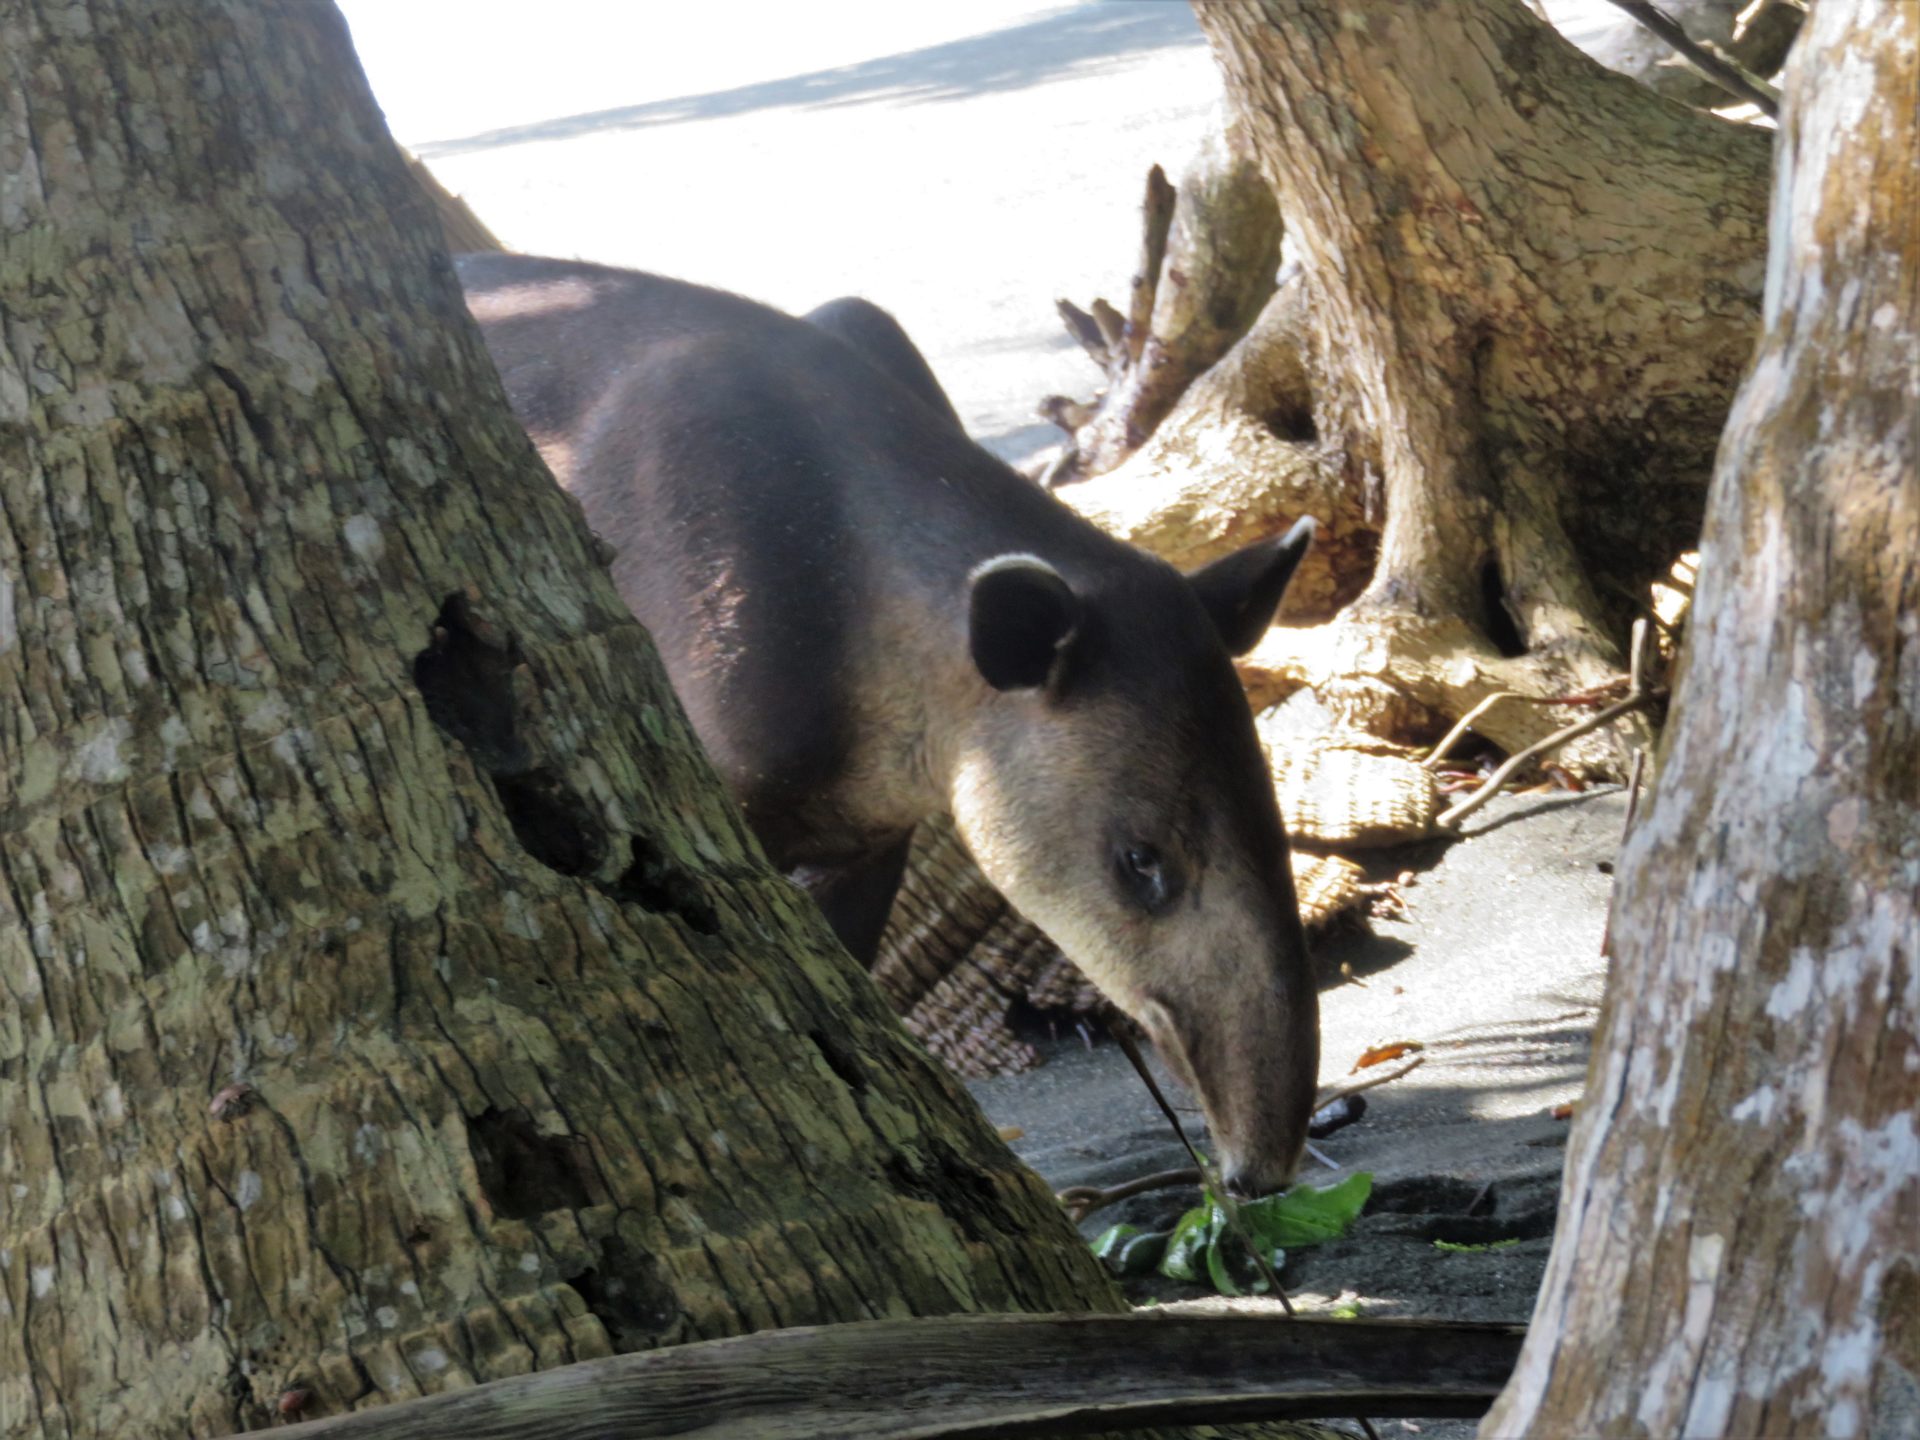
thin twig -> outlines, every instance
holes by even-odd
[[[1107,1187],[1089,1186],[1072,1186],[1059,1191],[1054,1198],[1068,1210],[1070,1218],[1077,1224],[1096,1211],[1133,1196],[1160,1189],[1203,1184],[1203,1178],[1198,1168],[1186,1167],[1156,1173]]]
[[[1568,742],[1602,727],[1627,714],[1645,708],[1657,698],[1657,692],[1649,691],[1628,697],[1517,752],[1492,773],[1480,787],[1436,818],[1433,825],[1437,829],[1456,828],[1465,818],[1490,800],[1523,764]]]
[[[1685,58],[1723,90],[1755,105],[1769,117],[1778,119],[1780,94],[1777,88],[1747,70],[1712,43],[1693,40],[1677,22],[1646,0],[1610,0],[1616,7],[1628,14]]]
[[[1190,1167],[1164,1171],[1108,1187],[1072,1186],[1058,1192],[1055,1199],[1067,1209],[1075,1224],[1109,1205],[1153,1190],[1206,1184],[1200,1169]],[[1397,1067],[1324,1088],[1316,1096],[1313,1107],[1316,1113],[1335,1102],[1399,1079],[1424,1063],[1426,1056],[1420,1055]]]
[[[1628,795],[1628,809],[1623,823],[1622,844],[1632,828],[1637,812],[1646,759],[1646,750],[1640,747],[1636,752],[1630,776]]]
[[[1251,1256],[1289,1317],[1295,1316],[1294,1308],[1265,1254],[1254,1243],[1241,1224],[1236,1202],[1209,1163],[1192,1144],[1174,1110],[1155,1080],[1133,1040],[1121,1030],[1114,1030],[1114,1036],[1202,1174],[1209,1191],[1220,1208],[1228,1228]]]
[[[1465,714],[1434,748],[1422,765],[1430,771],[1436,769],[1453,747],[1472,726],[1479,719],[1500,701],[1517,697],[1510,691],[1500,691],[1486,697]]]
[[[1627,810],[1621,831],[1620,848],[1624,848],[1625,842],[1635,820],[1646,759],[1645,748],[1637,748],[1629,780]],[[1599,954],[1603,959],[1611,957],[1611,929],[1612,907],[1609,905],[1603,928]]]
[[[1314,1108],[1316,1112],[1337,1101],[1390,1082],[1404,1076],[1424,1063],[1426,1058],[1424,1054],[1415,1057],[1397,1068],[1365,1077],[1359,1080],[1333,1085],[1322,1090],[1316,1097]]]

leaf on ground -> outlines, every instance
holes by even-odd
[[[1449,1253],[1483,1253],[1502,1250],[1516,1246],[1522,1242],[1517,1236],[1505,1239],[1483,1243],[1458,1243],[1435,1239],[1432,1243],[1436,1249]]]
[[[1238,1217],[1250,1240],[1266,1253],[1276,1272],[1285,1262],[1285,1251],[1340,1237],[1360,1212],[1371,1192],[1372,1174],[1362,1171],[1325,1190],[1299,1184],[1283,1193],[1238,1205]],[[1210,1202],[1187,1212],[1176,1225],[1159,1265],[1159,1273],[1169,1278],[1197,1283],[1205,1276],[1220,1293],[1231,1296],[1241,1294],[1241,1283],[1235,1279],[1235,1267],[1245,1268],[1244,1246],[1227,1224],[1222,1207]],[[1267,1287],[1263,1278],[1248,1287],[1261,1294]]]
[[[1353,1072],[1402,1058],[1408,1054],[1424,1051],[1423,1043],[1412,1041],[1399,1041],[1370,1047],[1363,1052],[1352,1068]]]
[[[1187,1211],[1175,1226],[1159,1268],[1159,1273],[1170,1278],[1198,1283],[1205,1264],[1205,1252],[1220,1229],[1224,1229],[1224,1217],[1217,1206],[1210,1203]]]
[[[1288,1249],[1304,1247],[1340,1237],[1362,1210],[1371,1192],[1372,1174],[1361,1171],[1324,1190],[1301,1184],[1285,1192],[1241,1205],[1240,1217],[1255,1240],[1266,1247]]]

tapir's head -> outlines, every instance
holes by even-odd
[[[1040,557],[1007,554],[981,563],[970,576],[968,635],[973,665],[987,688],[958,748],[953,795],[955,821],[988,878],[1149,1033],[1162,1053],[1202,1100],[1224,1177],[1243,1194],[1275,1188],[1289,1180],[1304,1147],[1318,1066],[1317,1004],[1271,779],[1230,656],[1246,653],[1264,632],[1314,529],[1305,519],[1281,539],[1258,544],[1185,577],[1153,561],[1067,577]]]

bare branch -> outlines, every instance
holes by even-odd
[[[1176,204],[1176,189],[1167,179],[1161,166],[1154,164],[1148,173],[1142,209],[1143,239],[1140,265],[1132,279],[1126,330],[1126,345],[1130,363],[1138,363],[1149,332]]]
[[[1677,22],[1646,0],[1610,0],[1615,6],[1632,17],[1689,61],[1709,79],[1731,94],[1755,105],[1769,117],[1778,118],[1780,93],[1774,86],[1749,71],[1711,42],[1693,40]]]
[[[1562,729],[1514,754],[1496,770],[1471,794],[1438,816],[1433,823],[1437,830],[1456,829],[1465,818],[1492,798],[1524,763],[1651,704],[1659,697],[1657,691],[1633,694],[1595,714]]]

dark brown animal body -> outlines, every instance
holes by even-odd
[[[617,552],[615,583],[655,639],[692,722],[772,860],[810,885],[850,950],[870,961],[917,821],[948,810],[988,877],[1148,1031],[1201,1096],[1226,1173],[1246,1190],[1283,1183],[1299,1157],[1317,1077],[1317,1007],[1271,783],[1230,658],[1259,638],[1311,533],[1310,523],[1189,577],[1097,530],[969,440],[923,359],[891,317],[860,300],[835,301],[802,321],[724,293],[644,274],[528,257],[483,254],[459,260],[460,275],[517,413],[558,478]]]

